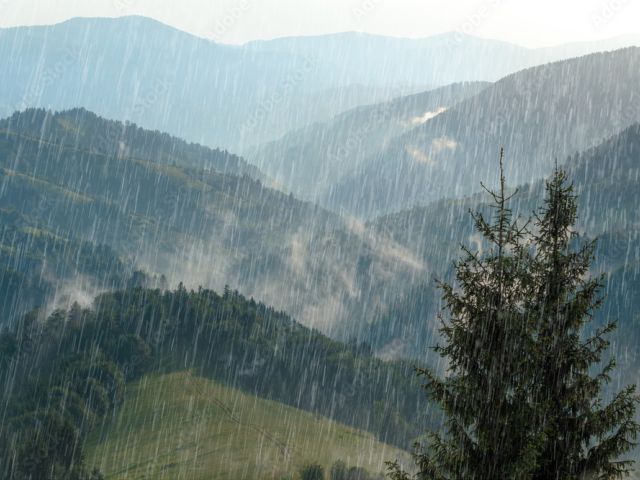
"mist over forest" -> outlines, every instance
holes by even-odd
[[[640,330],[640,34],[531,48],[458,30],[415,39],[355,32],[285,36],[235,45],[200,36],[145,16],[73,17],[61,22],[0,29],[0,479],[33,480],[167,479],[382,480],[638,478]],[[243,24],[243,6],[224,25]]]

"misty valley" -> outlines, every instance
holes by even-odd
[[[535,480],[640,478],[638,386],[640,379],[640,46],[640,35],[531,49],[455,31],[414,40],[359,32],[282,37],[233,45],[204,38],[141,15],[112,18],[76,17],[51,25],[0,27],[0,479],[41,480],[167,479],[376,480],[530,479]]]

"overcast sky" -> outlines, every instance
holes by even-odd
[[[348,31],[360,31],[402,37],[424,37],[449,31],[455,31],[483,37],[499,39],[531,47],[545,46],[574,41],[593,40],[627,34],[640,34],[640,0],[344,0],[0,0],[0,26],[56,23],[75,16],[118,16],[134,14],[148,16],[192,33],[226,43],[243,43],[249,40],[298,35],[308,35]]]

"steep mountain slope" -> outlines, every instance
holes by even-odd
[[[630,48],[609,53],[597,54],[532,68],[509,76],[397,139],[386,149],[367,161],[361,169],[341,181],[325,198],[325,204],[363,215],[388,212],[444,197],[461,196],[477,190],[478,179],[492,179],[499,147],[503,145],[507,150],[506,169],[507,176],[513,184],[531,182],[548,174],[556,158],[563,158],[596,145],[603,140],[640,120],[640,48]]]
[[[4,60],[1,74],[0,115],[5,116],[28,107],[42,107],[56,110],[83,107],[106,117],[132,121],[147,128],[165,131],[185,139],[238,152],[244,148],[278,138],[288,131],[332,116],[361,103],[379,102],[397,95],[415,92],[415,87],[437,86],[464,80],[493,80],[520,69],[562,57],[553,51],[537,52],[503,43],[456,35],[441,36],[417,41],[351,34],[280,40],[237,47],[218,44],[141,17],[126,17],[117,19],[74,19],[57,25],[0,29],[0,56]],[[365,85],[360,99],[351,93],[354,85]],[[602,48],[591,44],[582,53]],[[326,92],[334,92],[328,102]],[[492,58],[490,66],[483,61]]]
[[[28,220],[12,209],[0,208],[0,329],[15,322],[19,317],[38,307],[47,310],[65,306],[75,301],[83,303],[90,302],[97,293],[109,289],[123,287],[132,277],[132,266],[119,258],[113,250],[103,245],[80,241],[70,236],[61,235],[39,228],[30,227]]]
[[[427,268],[408,252],[356,223],[348,222],[323,209],[266,187],[259,181],[246,176],[224,174],[215,170],[180,167],[182,155],[176,154],[176,165],[126,155],[126,151],[145,152],[147,145],[130,142],[122,152],[114,141],[101,151],[116,152],[108,155],[92,150],[93,134],[44,127],[48,123],[66,125],[70,114],[45,115],[42,111],[31,110],[11,118],[11,132],[0,134],[0,200],[4,208],[12,208],[28,220],[28,225],[107,245],[146,271],[164,275],[175,285],[181,280],[194,287],[201,285],[220,289],[229,284],[290,313],[305,324],[316,326],[327,332],[343,321],[354,326],[366,319],[366,310],[384,301],[391,290],[400,289]],[[112,125],[96,116],[83,115],[83,123],[75,125],[86,132],[99,132]],[[42,137],[33,137],[32,132],[39,129],[47,133]],[[163,154],[158,157],[163,162],[174,155]],[[149,135],[141,133],[134,138],[143,141]]]
[[[108,478],[119,479],[135,478],[141,474],[155,479],[189,478],[194,480],[211,478],[211,473],[216,471],[216,478],[232,480],[251,479],[277,479],[296,474],[304,465],[319,462],[327,472],[335,461],[342,460],[348,464],[364,467],[373,474],[380,474],[385,470],[384,461],[389,458],[408,459],[408,454],[378,441],[370,434],[276,402],[260,399],[187,372],[162,375],[149,375],[126,389],[124,404],[116,418],[90,440],[88,463],[99,467]]]
[[[359,107],[341,114],[325,123],[311,125],[287,134],[281,139],[262,146],[248,158],[285,188],[305,198],[314,198],[346,175],[357,170],[368,157],[382,150],[395,138],[459,102],[476,94],[490,84],[480,82],[456,84],[409,96],[397,98],[385,103]]]
[[[618,319],[620,326],[615,338],[615,349],[622,354],[621,362],[628,374],[640,368],[640,357],[635,346],[638,340],[638,316],[635,308],[640,292],[640,219],[637,206],[640,201],[640,125],[636,124],[584,153],[569,158],[566,163],[569,175],[575,183],[579,212],[578,227],[582,242],[590,238],[599,238],[593,272],[606,274],[606,301],[597,318]],[[371,224],[382,234],[388,235],[396,242],[430,265],[440,278],[451,279],[451,263],[460,256],[459,244],[481,250],[482,245],[468,213],[469,209],[488,212],[487,197],[480,194],[461,200],[444,200],[379,218]],[[382,353],[425,357],[425,345],[433,345],[437,340],[435,318],[441,307],[440,296],[432,279],[424,278],[424,285],[405,291],[389,309],[379,312],[370,329],[373,344],[380,348]],[[544,182],[521,186],[511,206],[516,214],[526,220],[539,205],[544,193]]]
[[[144,159],[153,159],[156,163],[192,168],[199,168],[216,171],[224,174],[247,175],[255,179],[263,179],[264,175],[254,166],[249,164],[242,158],[221,150],[207,148],[197,144],[189,143],[165,133],[141,129],[134,124],[124,123],[106,120],[84,109],[74,109],[53,114],[42,110],[33,110],[30,115],[15,114],[8,118],[0,120],[0,131],[9,135],[14,132],[23,136],[29,136],[43,142],[55,143],[71,148],[84,149],[93,154]]]

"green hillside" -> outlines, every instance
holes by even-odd
[[[403,362],[382,362],[365,344],[341,344],[301,325],[273,309],[226,289],[222,296],[208,290],[188,291],[182,286],[174,292],[136,287],[98,296],[90,309],[75,304],[68,310],[56,310],[46,318],[36,313],[24,316],[14,327],[0,330],[0,387],[8,394],[0,408],[5,421],[0,423],[0,479],[47,479],[50,471],[60,471],[69,480],[97,480],[101,478],[94,466],[128,474],[134,468],[133,478],[158,478],[159,468],[177,464],[197,465],[200,454],[214,455],[228,463],[271,468],[293,469],[310,460],[330,463],[340,456],[352,467],[379,465],[390,458],[378,447],[386,442],[404,450],[434,419],[429,417],[427,401],[411,366]],[[168,478],[198,478],[191,475],[170,473]],[[242,451],[237,460],[224,453]],[[227,478],[248,478],[231,472]],[[207,459],[203,468],[212,470]]]
[[[253,396],[194,375],[190,371],[163,375],[150,375],[127,387],[124,402],[115,420],[107,424],[101,433],[96,432],[89,440],[87,455],[88,465],[95,465],[103,471],[107,479],[234,479],[278,479],[294,473],[309,462],[320,462],[328,472],[334,461],[342,460],[351,465],[363,467],[374,475],[384,471],[384,461],[393,458],[407,458],[407,453],[377,441],[372,434],[363,432],[317,415]]]
[[[226,283],[291,315],[299,321],[331,334],[337,329],[352,330],[366,322],[369,310],[385,305],[388,299],[423,275],[427,266],[413,260],[413,255],[363,227],[312,204],[270,188],[250,175],[240,175],[242,165],[227,154],[188,144],[156,132],[145,131],[78,110],[53,114],[42,110],[26,110],[0,122],[0,205],[3,210],[14,212],[21,225],[50,231],[62,236],[107,245],[114,253],[148,272],[165,275],[172,286],[182,282],[195,289],[200,285],[221,290]],[[353,331],[346,331],[340,338],[352,338]]]

